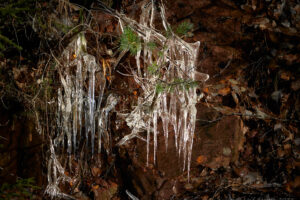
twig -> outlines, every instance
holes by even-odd
[[[3,105],[3,106],[7,111],[8,109],[8,108],[5,104],[2,97],[4,96],[1,96],[1,101]]]
[[[10,120],[8,120],[5,124],[1,124],[0,122],[0,127],[3,126],[7,126]],[[1,136],[0,135],[0,137],[1,137]],[[3,138],[3,137],[2,136],[2,138]]]
[[[221,75],[230,65],[232,61],[232,59],[230,59],[227,63],[226,65],[219,73],[214,75],[213,78],[214,78]]]
[[[223,117],[230,116],[238,116],[247,117],[251,117],[259,119],[270,120],[270,119],[286,122],[291,121],[299,123],[300,122],[299,120],[289,119],[283,119],[272,117],[269,116],[268,118],[264,118],[259,115],[255,114],[251,114],[235,113],[232,113],[228,114],[223,114],[223,116],[218,118],[214,120],[207,120],[201,119],[197,119],[197,121],[201,121],[209,123],[214,123],[220,121]]]
[[[121,51],[115,63],[114,64],[112,69],[115,70],[115,69],[121,60],[126,54],[128,51],[129,50],[124,50],[126,51]]]
[[[0,136],[0,138],[5,140],[8,141],[8,139],[4,137]]]

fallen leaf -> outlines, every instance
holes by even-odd
[[[221,89],[218,91],[218,94],[223,95],[221,96],[225,96],[228,95],[231,91],[232,90],[228,87]]]
[[[206,157],[202,155],[201,155],[197,157],[197,164],[201,165],[202,164],[206,161]]]
[[[203,92],[207,93],[208,95],[209,91],[209,90],[206,86],[203,90]]]
[[[101,173],[101,169],[96,167],[93,167],[91,171],[92,171],[92,175],[95,176],[99,176]]]
[[[284,80],[288,80],[286,81],[290,80],[290,75],[287,73],[284,72],[280,74],[280,78]]]
[[[93,185],[92,188],[92,190],[97,190],[99,187],[99,185]]]

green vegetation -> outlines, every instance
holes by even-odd
[[[18,43],[15,38],[19,30],[23,30],[26,23],[27,23],[27,19],[26,15],[30,15],[35,9],[35,4],[36,0],[8,0],[0,3],[0,56],[3,56],[3,52],[9,48],[14,48],[20,51],[22,50],[22,48]]]
[[[17,199],[22,200],[33,199],[33,195],[32,193],[36,190],[40,189],[40,187],[36,186],[35,183],[34,178],[28,178],[26,179],[18,179],[17,178],[16,183],[12,184],[5,183],[1,185],[0,190],[0,200],[4,200]]]
[[[156,86],[156,93],[158,93],[158,94],[166,91],[169,92],[173,92],[175,89],[176,88],[180,90],[189,90],[190,88],[194,88],[198,86],[198,83],[196,81],[190,80],[186,80],[179,78],[177,78],[172,81],[173,82],[168,83],[160,81]]]
[[[175,78],[173,81],[168,83],[157,79],[156,89],[155,90],[157,94],[164,92],[173,92],[176,88],[179,90],[188,90],[198,86],[198,82],[188,79],[188,80],[180,78]],[[136,33],[129,27],[125,27],[120,39],[120,50],[129,50],[132,55],[136,55],[139,50],[141,49],[142,45],[142,41]],[[176,33],[180,36],[184,36],[188,34],[193,28],[193,24],[189,22],[185,21],[179,25],[176,29]],[[157,56],[161,57],[165,55],[164,54],[165,47],[159,48],[157,44],[153,41],[143,44],[153,52],[157,52]],[[146,67],[148,72],[153,75],[158,75],[158,77],[162,77],[163,69],[161,72],[159,64],[154,62],[150,66]],[[172,30],[170,29],[169,36]]]
[[[137,53],[141,48],[141,41],[137,34],[130,28],[129,27],[125,27],[122,36],[121,34],[120,45],[120,49],[123,50],[129,50],[132,55],[136,55]]]
[[[156,63],[152,63],[152,65],[150,66],[148,66],[147,70],[152,74],[156,74],[158,72],[159,68],[159,67]]]
[[[189,32],[193,29],[193,24],[187,21],[182,22],[181,25],[180,23],[176,29],[176,34],[178,34],[180,36],[186,36],[188,33]]]
[[[157,46],[157,44],[156,43],[151,41],[152,42],[148,42],[147,45],[147,46],[150,50],[154,50]]]

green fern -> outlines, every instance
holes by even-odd
[[[141,48],[141,41],[137,34],[130,28],[129,27],[125,27],[122,36],[121,34],[120,45],[120,49],[123,50],[129,50],[132,55],[136,55],[137,53]]]

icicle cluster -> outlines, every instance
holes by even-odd
[[[169,36],[167,37],[156,31],[154,25],[155,10],[153,0],[151,5],[142,5],[142,12],[139,23],[121,14],[114,14],[118,17],[122,30],[125,25],[133,29],[142,39],[144,44],[142,49],[138,51],[136,56],[137,72],[132,71],[135,81],[140,85],[143,90],[143,96],[138,98],[138,106],[130,113],[126,119],[128,126],[132,128],[132,133],[124,137],[118,144],[122,144],[133,137],[139,137],[140,132],[147,131],[147,166],[149,161],[149,151],[150,133],[153,132],[154,154],[154,162],[156,161],[157,139],[159,133],[158,126],[158,120],[161,118],[165,140],[166,150],[168,147],[168,142],[169,132],[173,129],[175,140],[175,144],[179,154],[183,159],[183,170],[187,169],[189,175],[195,127],[197,110],[195,106],[197,101],[196,88],[182,89],[182,86],[175,87],[171,91],[166,89],[159,93],[156,90],[158,81],[170,83],[176,79],[180,79],[185,81],[194,80],[201,81],[206,81],[210,76],[196,71],[197,54],[201,42],[190,44],[186,42],[173,33],[165,17],[165,10],[163,5],[160,6],[160,17],[162,21],[162,25]],[[141,60],[143,60],[144,69],[148,66],[156,65],[163,73],[159,75],[150,72],[145,69],[142,74]],[[154,50],[148,47],[149,42],[154,42],[159,46],[159,50]]]
[[[108,124],[109,112],[114,108],[118,101],[117,97],[113,95],[108,95],[106,106],[101,108],[106,81],[101,68],[96,62],[95,57],[86,52],[86,40],[83,34],[79,34],[77,38],[68,45],[63,52],[60,58],[56,58],[58,72],[62,88],[58,88],[57,101],[56,123],[57,125],[56,132],[51,135],[50,144],[50,151],[51,155],[48,161],[48,185],[46,192],[52,197],[66,195],[60,192],[58,185],[61,181],[65,181],[64,169],[57,158],[57,154],[62,154],[66,148],[68,156],[77,152],[81,138],[86,147],[85,153],[93,155],[96,143],[99,154],[101,150],[102,143],[106,144],[105,149],[109,151],[109,143],[110,137],[107,130]],[[94,141],[97,133],[97,142]],[[96,77],[98,78],[96,85]]]
[[[95,61],[95,57],[85,52],[86,46],[86,41],[84,35],[81,34],[64,51],[60,60],[59,72],[62,88],[58,88],[58,101],[57,124],[59,131],[58,137],[54,138],[54,145],[56,146],[60,145],[64,147],[65,143],[64,139],[67,138],[67,149],[68,155],[76,151],[77,143],[78,143],[77,139],[81,137],[82,131],[84,127],[84,135],[86,139],[86,146],[91,147],[92,155],[94,152],[94,144],[96,129],[98,129],[98,135],[104,127],[96,127],[96,117],[98,121],[103,119],[102,118],[100,107],[105,86],[105,81],[100,72],[99,74],[103,81],[101,81],[96,91],[99,91],[98,102],[95,96],[95,75],[96,71],[101,71],[101,69]],[[100,151],[100,144],[97,149]],[[101,134],[97,136],[101,139]]]

